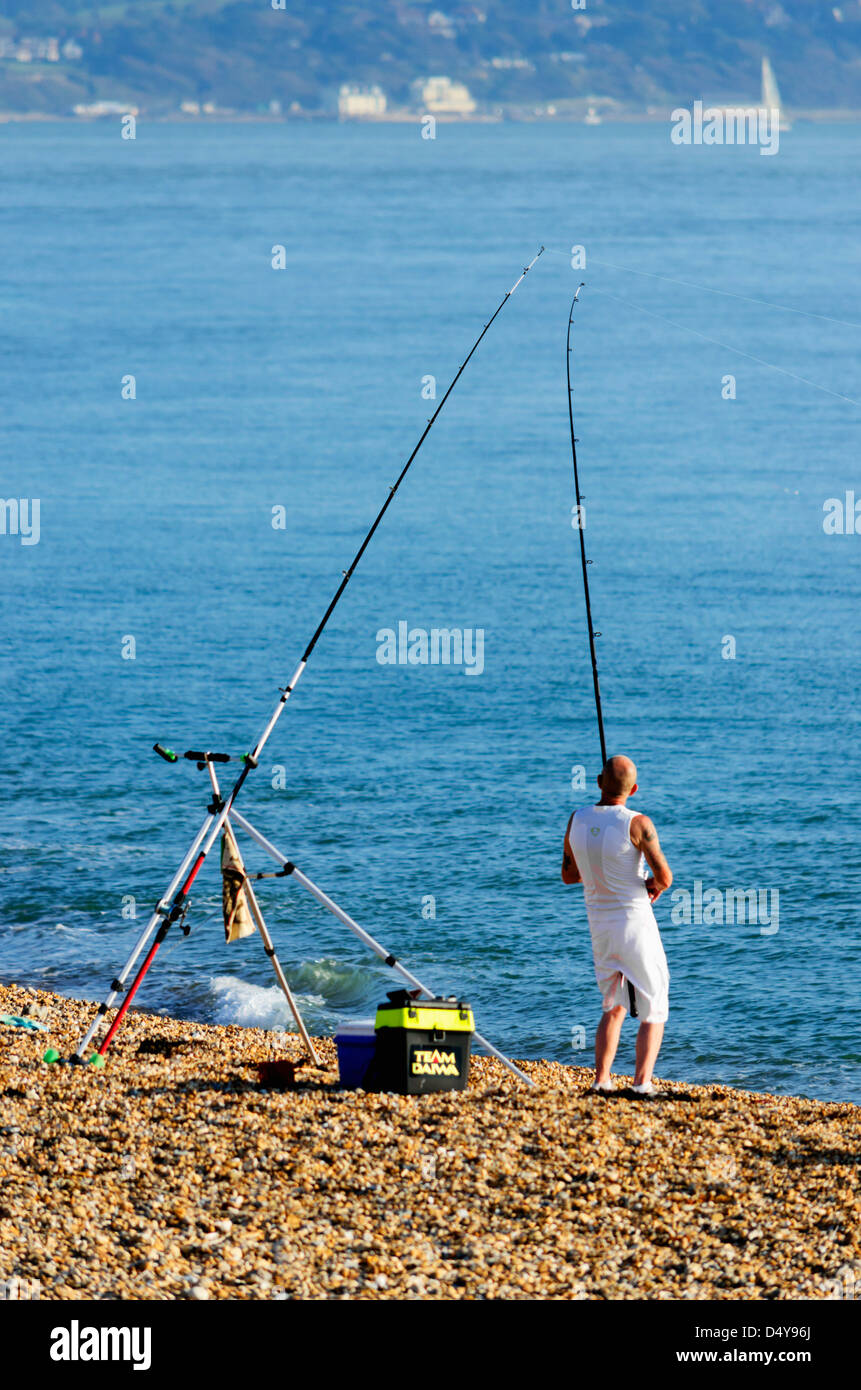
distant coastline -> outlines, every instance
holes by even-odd
[[[286,125],[322,124],[348,126],[369,126],[410,124],[421,125],[427,113],[391,111],[377,116],[343,118],[332,112],[301,112],[280,113],[229,111],[195,115],[178,112],[147,113],[145,109],[137,109],[137,118],[153,124],[202,125],[241,124]],[[459,114],[433,114],[437,124],[544,124],[579,125],[589,124],[583,116],[559,112],[506,110],[502,112]],[[35,123],[66,123],[78,125],[91,125],[118,119],[116,115],[100,115],[84,116],[68,113],[0,111],[0,124]],[[794,124],[853,124],[861,121],[861,109],[840,109],[787,110],[787,114]],[[672,108],[668,106],[665,110],[633,111],[602,113],[600,125],[661,124],[670,123]]]

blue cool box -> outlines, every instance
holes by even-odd
[[[343,1025],[335,1037],[338,1056],[339,1075],[341,1086],[347,1088],[358,1088],[362,1087],[375,1055],[376,1047],[376,1035],[373,1023]]]

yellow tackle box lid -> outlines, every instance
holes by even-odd
[[[405,988],[388,992],[387,1002],[377,1008],[375,1028],[391,1028],[415,1031],[474,1032],[474,1020],[471,1008],[466,1002],[453,998],[415,999]]]

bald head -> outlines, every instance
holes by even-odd
[[[598,779],[603,797],[616,799],[627,798],[637,788],[637,769],[632,760],[623,755],[615,755],[607,760]]]

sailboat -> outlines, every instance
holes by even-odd
[[[781,132],[791,130],[791,124],[783,118],[781,111],[782,105],[778,85],[769,58],[765,55],[762,59],[762,78],[761,101],[762,107],[770,111],[776,109],[779,113],[778,128]]]

